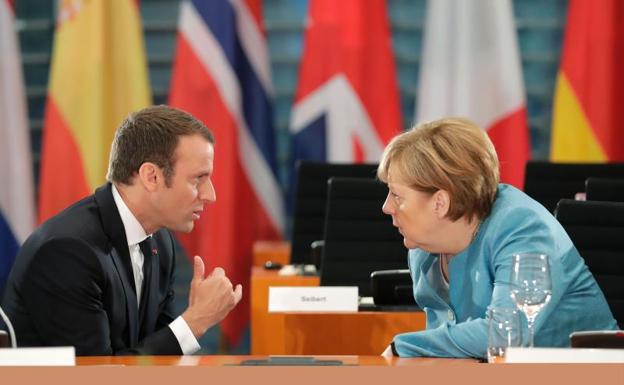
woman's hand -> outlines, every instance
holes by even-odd
[[[394,357],[394,354],[393,354],[391,345],[388,345],[388,346],[383,352],[381,355],[381,356],[386,358],[390,358]]]

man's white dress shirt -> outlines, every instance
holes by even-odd
[[[126,236],[132,265],[137,297],[137,304],[140,304],[142,285],[144,279],[143,270],[144,256],[140,248],[139,243],[152,235],[147,234],[139,222],[126,205],[114,184],[112,188],[113,197],[122,221]],[[200,349],[200,345],[186,322],[181,316],[179,316],[168,325],[172,331],[179,343],[183,354],[191,354]]]

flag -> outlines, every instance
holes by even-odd
[[[551,145],[551,160],[556,161],[574,162],[583,161],[589,162],[624,161],[624,128],[618,106],[624,99],[624,2],[619,0],[589,1],[570,0],[562,56],[555,93]]]
[[[14,9],[10,0],[0,0],[0,182],[0,297],[3,291],[10,270],[20,245],[32,231],[35,222],[33,181],[27,109],[19,47],[15,26]]]
[[[524,183],[524,168],[530,154],[525,95],[518,44],[510,0],[437,0],[428,2],[416,113],[418,123],[451,116],[468,118],[486,130],[496,149],[500,164],[501,181],[522,188]]]
[[[290,127],[292,138],[293,160],[306,159],[333,162],[378,162],[384,147],[402,129],[399,98],[385,0],[362,1],[358,0],[310,0],[303,53]]]
[[[214,133],[216,142],[213,180],[217,197],[216,203],[207,207],[206,213],[195,225],[195,229],[189,234],[180,234],[179,237],[189,255],[200,255],[210,270],[217,266],[222,266],[234,284],[243,283],[243,299],[221,324],[221,330],[231,345],[237,345],[242,332],[249,323],[249,290],[253,241],[263,239],[280,239],[283,226],[282,194],[276,176],[275,148],[271,109],[272,86],[266,39],[263,32],[261,5],[259,0],[197,0],[181,2],[179,27],[169,103],[192,114],[204,122]]]
[[[90,194],[96,187],[104,182],[107,169],[110,146],[116,127],[131,112],[151,104],[151,92],[149,87],[138,1],[132,0],[98,1],[79,0],[60,1],[55,32],[50,76],[44,120],[39,201],[39,220],[43,221],[77,200]]]

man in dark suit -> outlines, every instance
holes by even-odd
[[[146,354],[189,354],[200,348],[197,339],[210,327],[221,321],[240,300],[242,293],[240,284],[234,288],[222,269],[217,268],[205,278],[203,261],[197,256],[194,260],[194,275],[191,283],[188,308],[177,319],[173,312],[175,251],[173,238],[169,230],[190,232],[206,204],[213,203],[217,197],[211,181],[214,153],[214,139],[212,133],[200,122],[185,112],[164,106],[154,106],[132,113],[118,128],[112,145],[108,176],[109,183],[97,189],[94,194],[76,203],[41,225],[24,243],[12,269],[3,300],[3,307],[14,324],[18,346],[45,346],[74,345],[77,355]]]

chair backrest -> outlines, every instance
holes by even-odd
[[[298,166],[293,217],[291,264],[313,263],[310,247],[312,242],[323,238],[324,221],[327,197],[327,184],[330,177],[343,177],[374,178],[376,174],[377,164],[335,164],[301,161]]]
[[[358,285],[361,296],[371,296],[370,278],[371,272],[379,270],[407,269],[407,250],[404,246],[402,238],[397,229],[393,227],[391,217],[382,213],[382,206],[388,191],[385,185],[375,179],[331,178],[329,182],[325,227],[320,279],[322,286]]]
[[[564,199],[558,203],[555,213],[556,217],[565,229],[598,283],[606,298],[613,314],[622,329],[624,325],[624,202],[577,201]]]
[[[10,341],[9,337],[8,332],[4,331],[5,330],[0,330],[0,348],[6,348],[10,347]]]
[[[624,202],[624,179],[619,179],[599,178],[591,177],[586,180],[586,199],[594,201],[603,201]]]
[[[583,163],[553,163],[541,161],[529,161],[526,166],[525,181],[524,191],[530,196],[552,212],[560,199],[573,199],[576,193],[585,191],[585,180],[590,177],[615,178],[624,178],[624,163],[593,164]]]

